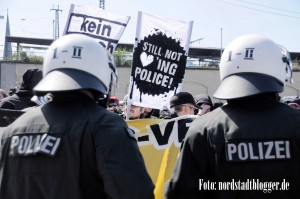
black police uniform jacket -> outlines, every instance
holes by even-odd
[[[223,106],[194,120],[189,129],[185,138],[178,161],[176,163],[173,175],[170,181],[167,185],[166,198],[170,199],[181,198],[187,199],[200,198],[256,198],[292,198],[300,195],[300,111],[287,105],[265,97],[254,99],[250,101],[244,100],[234,102]]]
[[[135,139],[122,118],[116,114],[112,113],[101,107],[85,95],[79,93],[66,100],[58,99],[43,106],[32,109],[21,116],[13,123],[5,129],[1,142],[0,173],[0,199],[58,199],[127,198],[153,198],[153,184],[146,170],[143,159],[140,153]]]

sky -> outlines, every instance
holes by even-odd
[[[183,1],[175,0],[105,0],[105,10],[117,14],[125,16],[130,16],[131,18],[119,42],[122,43],[134,43],[138,11],[186,22],[193,21],[193,25],[191,41],[190,47],[217,48],[225,47],[231,41],[237,37],[246,34],[260,34],[269,38],[288,49],[291,52],[300,52],[300,0],[187,0]],[[92,6],[99,7],[99,0],[76,0],[72,1],[60,0],[0,0],[0,16],[4,16],[4,20],[0,18],[0,58],[3,54],[3,49],[7,14],[8,12],[11,36],[18,36],[34,38],[38,38],[53,39],[53,22],[55,18],[55,11],[51,9],[60,9],[59,16],[59,31],[61,36],[65,26],[71,4]]]

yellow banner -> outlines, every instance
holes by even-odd
[[[170,179],[179,151],[180,146],[182,141],[182,137],[178,136],[178,130],[180,126],[181,133],[185,133],[188,129],[189,125],[192,122],[185,123],[183,128],[179,125],[187,118],[191,118],[193,119],[197,117],[185,116],[168,120],[158,119],[152,119],[130,120],[126,121],[129,127],[135,132],[135,136],[138,142],[139,147],[144,159],[146,166],[148,172],[151,178],[155,185],[155,189],[154,191],[156,199],[164,199],[164,191],[165,183]]]

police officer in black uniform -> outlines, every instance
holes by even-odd
[[[51,102],[33,109],[20,116],[16,121],[6,128],[1,139],[0,156],[0,199],[61,199],[124,198],[129,199],[154,198],[153,194],[154,186],[146,170],[144,162],[139,150],[134,136],[122,118],[100,106],[97,102],[100,97],[104,101],[108,98],[114,70],[113,65],[109,64],[108,53],[97,41],[87,36],[76,34],[71,34],[62,37],[55,41],[49,48],[46,54],[43,71],[44,77],[38,85],[34,88],[35,94],[41,96],[52,92],[53,98]]]
[[[190,199],[197,198],[256,198],[294,198],[300,194],[300,111],[278,101],[278,94],[283,91],[286,80],[291,79],[291,65],[288,52],[267,38],[257,35],[244,35],[231,42],[222,54],[220,65],[221,84],[214,95],[215,98],[228,101],[223,106],[194,120],[187,133],[171,179],[167,186],[165,195],[167,199],[186,198]]]

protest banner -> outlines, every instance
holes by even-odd
[[[64,30],[64,34],[78,33],[87,35],[96,39],[112,54],[118,43],[118,42],[122,35],[130,19],[130,16],[124,16],[118,15],[114,13],[108,12],[102,9],[97,7],[93,7],[82,5],[77,5],[71,4],[69,14],[66,25]]]
[[[169,99],[175,94],[181,91],[185,71],[187,55],[189,48],[189,44],[193,22],[184,22],[160,17],[141,12],[139,12],[138,17],[135,43],[134,47],[132,68],[131,72],[129,90],[129,103],[139,106],[158,109],[162,109],[165,105],[169,103]]]
[[[164,199],[164,188],[166,183],[170,178],[172,174],[173,170],[179,151],[180,146],[183,138],[180,134],[185,134],[187,131],[191,122],[184,125],[184,128],[180,127],[183,121],[188,118],[194,119],[198,116],[183,116],[168,120],[158,119],[151,119],[129,120],[126,121],[130,129],[134,131],[140,150],[144,159],[147,170],[152,180],[155,185],[155,191],[154,191],[156,199]]]

